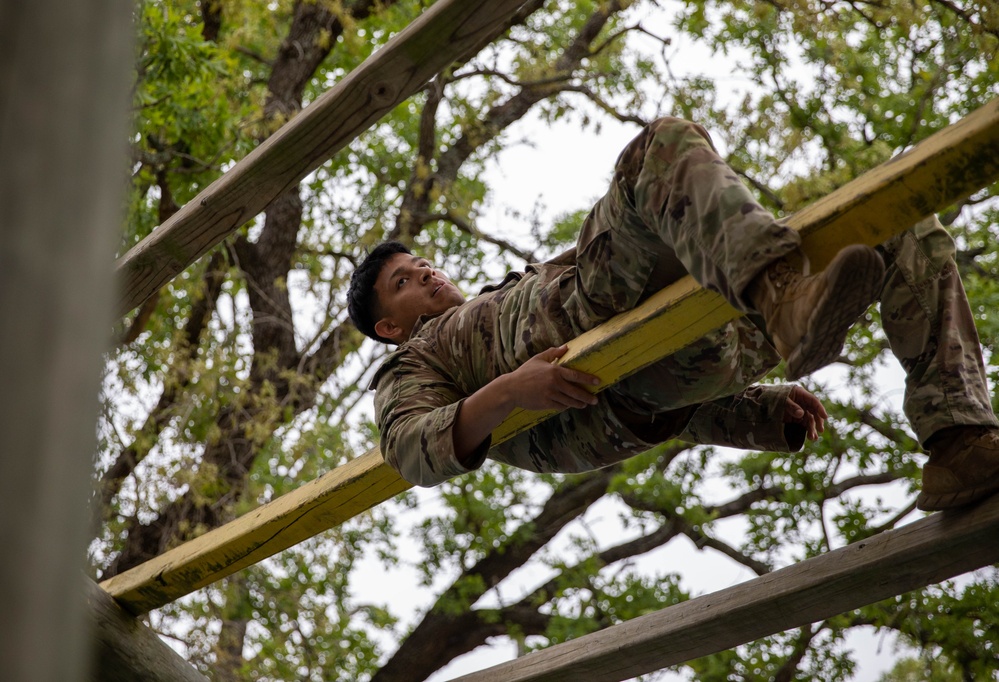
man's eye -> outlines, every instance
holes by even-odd
[[[408,279],[409,278],[402,278],[398,281],[397,286],[397,287],[401,287]]]

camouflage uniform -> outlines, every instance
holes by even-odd
[[[752,386],[781,360],[763,332],[758,318],[742,296],[748,284],[768,263],[797,249],[800,237],[761,208],[731,169],[717,156],[703,127],[675,119],[662,119],[648,126],[620,155],[609,192],[593,207],[582,228],[573,264],[534,264],[462,305],[417,323],[409,340],[390,354],[372,381],[383,456],[408,482],[430,486],[480,465],[485,456],[537,472],[580,472],[614,463],[677,435],[689,441],[758,449],[797,450],[803,443],[803,429],[781,423],[788,386]],[[600,393],[595,407],[566,411],[490,450],[488,439],[465,467],[454,455],[452,429],[463,399],[502,374],[513,371],[537,353],[560,344],[634,306],[659,289],[689,273],[706,288],[717,291],[746,315]],[[994,422],[984,390],[984,374],[973,326],[951,323],[965,298],[958,276],[936,276],[953,268],[953,242],[945,256],[942,230],[921,227],[883,247],[891,266],[885,292],[887,330],[913,380],[907,405],[924,416],[912,422],[922,440],[944,424]],[[947,415],[929,414],[943,404],[954,407]]]
[[[892,349],[906,373],[904,411],[920,443],[924,444],[937,430],[954,425],[996,426],[997,421],[992,409],[979,338],[955,261],[956,248],[953,240],[934,215],[907,231],[889,240],[879,247],[887,267],[885,284],[881,296],[882,323]]]

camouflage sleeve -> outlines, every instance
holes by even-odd
[[[678,438],[690,442],[764,451],[794,452],[800,450],[804,443],[805,435],[804,427],[794,424],[784,424],[783,417],[786,402],[793,385],[757,385],[737,394],[701,405],[695,412],[685,430]]]
[[[453,430],[457,414],[465,397],[454,385],[416,357],[398,358],[387,371],[381,369],[376,388],[375,403],[376,418],[381,433],[380,446],[385,461],[407,481],[418,486],[430,487],[481,466],[491,443],[489,437],[464,465],[457,459],[453,445]]]

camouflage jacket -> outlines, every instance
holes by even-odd
[[[574,266],[535,263],[524,273],[511,273],[501,284],[485,288],[476,298],[432,318],[421,318],[408,340],[389,355],[372,379],[377,423],[381,433],[381,449],[386,462],[414,485],[431,486],[480,466],[486,457],[532,471],[574,473],[606,466],[649,449],[654,443],[637,436],[616,416],[613,391],[602,391],[595,406],[561,413],[493,448],[488,438],[465,466],[455,457],[451,432],[464,399],[497,377],[514,370],[538,352],[567,342],[575,334],[561,303],[575,287]],[[717,400],[693,406],[671,428],[656,436],[658,443],[678,436],[690,442],[787,451],[799,449],[804,435],[784,427],[782,416],[790,386],[755,386],[729,397],[721,389]],[[749,322],[739,319],[714,333],[727,338]],[[753,368],[760,376],[771,367]]]

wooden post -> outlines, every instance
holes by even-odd
[[[135,614],[154,609],[336,525],[410,487],[384,463],[377,448],[245,516],[102,583],[105,589]],[[901,156],[850,183],[793,217],[788,223],[803,234],[804,248],[812,263],[825,263],[842,245],[853,242],[876,244],[999,177],[999,103],[998,99]],[[570,342],[565,363],[601,377],[603,388],[648,364],[675,351],[738,315],[722,298],[701,288],[689,277],[659,292],[633,311],[620,315]],[[492,434],[496,444],[552,414],[517,410]]]
[[[127,175],[127,112],[132,54],[131,3],[127,0],[18,0],[0,3],[0,383],[0,439],[0,669],[0,681],[67,682],[86,678],[86,607],[80,587],[89,532],[87,513],[103,350],[109,337],[112,315],[112,261]]]
[[[972,509],[940,513],[743,583],[528,655],[457,679],[453,682],[615,682],[728,649],[765,636],[825,619],[887,598],[933,584],[999,561],[999,494]]]

